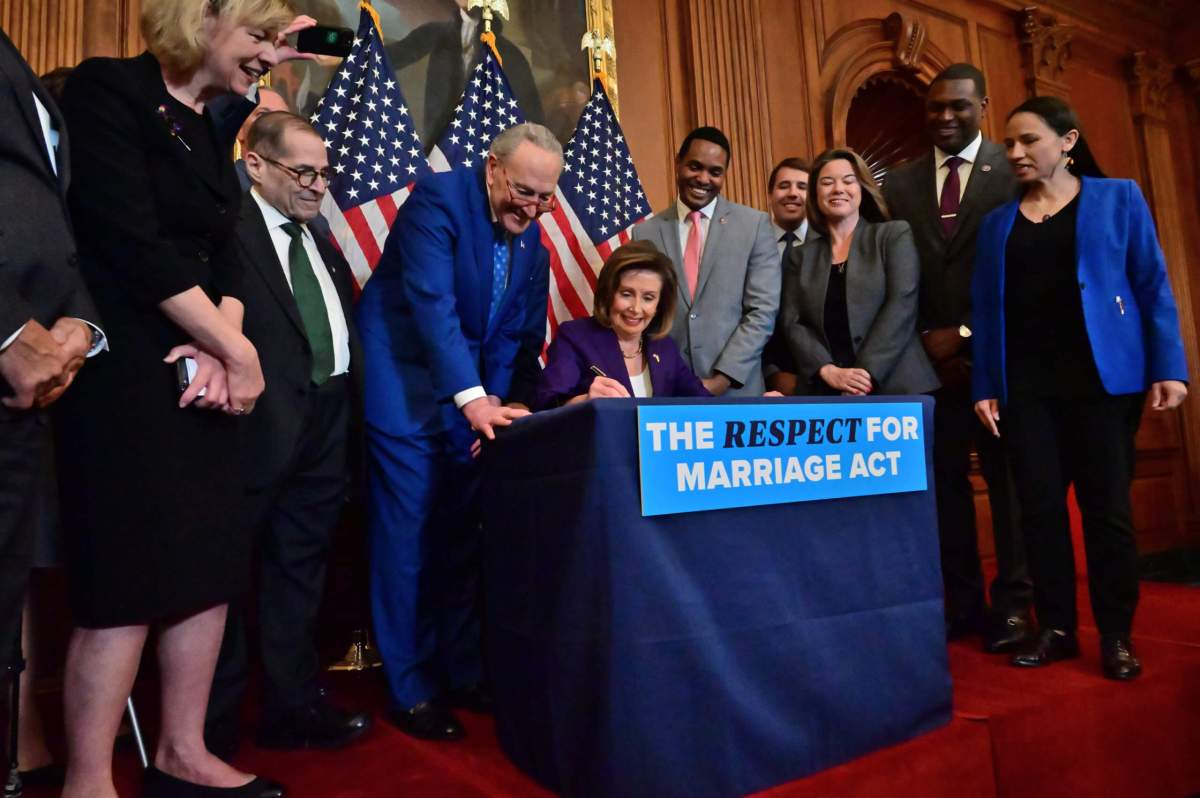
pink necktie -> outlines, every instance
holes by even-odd
[[[703,236],[701,228],[701,221],[702,215],[700,211],[692,211],[687,217],[691,225],[688,236],[684,253],[684,273],[688,284],[689,294],[694,298],[697,284],[703,243]]]

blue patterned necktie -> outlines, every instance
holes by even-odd
[[[501,303],[508,282],[509,252],[508,237],[505,235],[493,242],[493,268],[491,297],[488,318],[489,326],[495,316]]]

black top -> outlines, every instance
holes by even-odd
[[[824,332],[835,365],[840,368],[849,368],[855,365],[855,354],[852,342],[847,308],[846,269],[846,261],[831,264],[831,268],[824,308]]]
[[[1076,264],[1076,224],[1078,204],[1078,195],[1061,210],[1041,223],[1033,223],[1019,211],[1007,242],[1005,269],[1005,321],[1008,388],[1010,396],[1083,397],[1104,393],[1086,330]]]

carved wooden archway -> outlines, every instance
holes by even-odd
[[[884,19],[866,20],[840,30],[830,41],[823,60],[837,66],[827,108],[827,136],[832,146],[846,146],[846,125],[852,103],[859,90],[872,78],[883,73],[902,72],[926,86],[940,71],[951,64],[952,60],[929,40],[925,26],[918,18],[897,12]]]

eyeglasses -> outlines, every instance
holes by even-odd
[[[309,167],[294,168],[267,157],[259,155],[261,159],[286,171],[294,178],[301,188],[311,188],[319,176],[327,186],[332,178],[332,171],[327,167],[320,170],[315,170]]]
[[[505,168],[505,178],[509,203],[523,209],[535,206],[537,216],[547,213],[552,213],[558,208],[557,195],[552,195],[547,199],[542,199],[531,189],[518,185],[516,190],[520,193],[514,194],[514,185]]]

